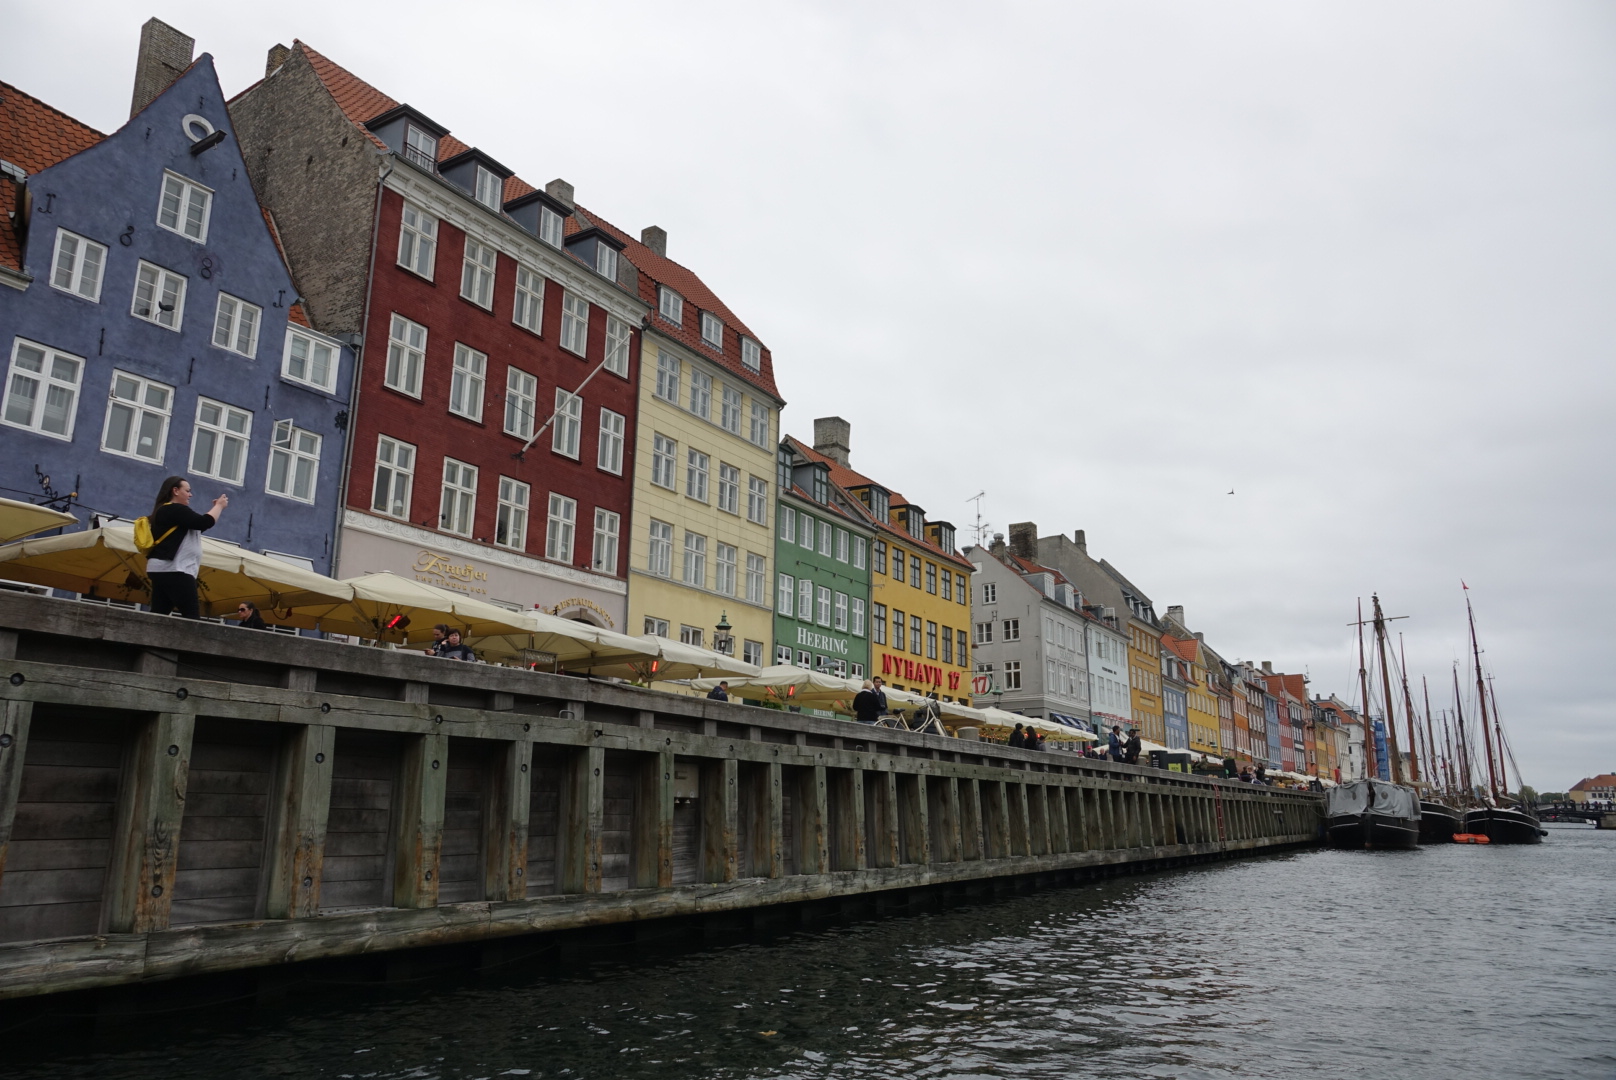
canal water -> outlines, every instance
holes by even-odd
[[[269,1012],[152,1018],[141,1036],[113,1047],[87,1042],[12,1059],[0,1071],[11,1078],[446,1078],[1030,1078],[1101,1077],[1384,1078],[1402,1080],[1616,1076],[1616,833],[1553,825],[1542,847],[1444,847],[1381,853],[1308,851],[782,934],[720,946],[622,946],[518,965],[489,978],[344,997],[339,987]]]

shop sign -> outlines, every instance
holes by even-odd
[[[560,601],[549,609],[549,613],[562,617],[564,610],[582,609],[592,612],[604,620],[605,626],[610,629],[616,629],[615,621],[605,608],[591,600],[581,597],[575,597]]]
[[[881,674],[927,686],[938,687],[945,683],[951,692],[960,689],[961,673],[957,671],[946,671],[937,665],[915,661],[906,657],[883,653],[881,657]]]
[[[846,640],[799,627],[797,631],[797,644],[804,647],[845,656],[849,655],[850,650]]]
[[[437,587],[468,594],[486,595],[487,572],[479,569],[468,561],[456,563],[448,555],[423,549],[419,553],[412,567],[417,580]]]

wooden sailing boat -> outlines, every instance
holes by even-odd
[[[1480,740],[1484,749],[1488,767],[1489,799],[1467,810],[1464,828],[1467,833],[1486,835],[1492,843],[1517,844],[1538,844],[1546,834],[1531,807],[1509,795],[1504,736],[1495,696],[1489,713],[1487,678],[1482,667],[1472,605],[1466,588],[1466,603],[1480,715]],[[1497,747],[1496,758],[1494,752],[1495,739]]]

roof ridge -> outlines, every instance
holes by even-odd
[[[107,134],[89,126],[71,115],[13,84],[0,80],[0,89],[13,92],[25,98],[42,108],[71,123],[91,134],[103,139],[108,138]]]

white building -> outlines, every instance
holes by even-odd
[[[1088,669],[1090,688],[1089,700],[1091,715],[1097,733],[1107,732],[1114,726],[1119,726],[1126,732],[1132,724],[1128,658],[1128,635],[1120,626],[1115,609],[1090,606],[1086,609],[1089,616],[1084,622],[1087,638]]]

